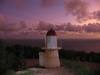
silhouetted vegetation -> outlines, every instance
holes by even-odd
[[[38,59],[39,57],[39,51],[43,50],[42,49],[38,47],[34,47],[21,45],[10,45],[10,46],[2,42],[0,42],[0,74],[2,74],[8,72],[8,70],[14,70],[11,72],[18,70],[22,70],[26,68],[25,63],[25,62],[21,60],[25,59]],[[63,49],[59,51],[60,57],[62,59],[74,61],[79,61],[86,62],[84,61],[89,62],[93,62],[97,63],[100,62],[100,53],[96,53],[92,52],[88,53],[74,50],[65,50]],[[98,74],[95,74],[100,72],[97,70],[92,72],[96,75]]]
[[[69,60],[74,60],[81,61],[84,62],[82,61],[93,62],[100,62],[100,53],[91,52],[89,53],[80,51],[72,50],[65,50],[63,49],[59,51],[60,57],[61,58],[63,58]]]
[[[99,66],[95,69],[94,69],[83,63],[81,62],[86,62],[92,64],[93,63],[98,64],[96,63],[100,63],[100,53],[90,52],[91,53],[77,51],[73,50],[65,50],[63,49],[59,51],[60,57],[63,64],[65,68],[70,69],[68,70],[72,72],[76,75],[100,75],[100,70]]]
[[[64,60],[66,59],[62,60],[64,64],[65,69],[66,68],[75,75],[91,75],[91,74],[87,66],[84,65],[79,63],[79,62],[74,61],[70,60],[72,61],[68,60]]]
[[[31,46],[16,45],[9,46],[2,42],[0,42],[0,74],[2,75],[6,72],[8,72],[8,70],[16,70],[14,71],[18,70],[22,70],[26,68],[25,63],[24,64],[23,59],[32,58],[33,59],[34,57],[34,59],[38,58],[38,53],[41,49],[37,47],[32,48]]]

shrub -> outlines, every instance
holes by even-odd
[[[91,75],[90,72],[90,71],[86,66],[74,61],[67,61],[65,58],[63,61],[65,69],[66,68],[67,68],[76,75]]]
[[[33,75],[32,71],[22,71],[24,72],[19,75]]]
[[[16,72],[12,70],[10,70],[6,71],[7,72],[3,75],[16,75]]]

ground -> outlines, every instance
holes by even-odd
[[[17,72],[17,75],[24,75],[24,73],[28,73],[29,71],[32,73],[28,74],[27,75],[72,75],[72,73],[66,69],[62,67],[61,68],[46,69],[46,68],[31,68],[26,71],[19,71]],[[23,74],[22,73],[23,73]],[[26,74],[25,75],[26,75]]]

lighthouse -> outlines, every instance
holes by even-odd
[[[45,47],[43,48],[44,52],[42,52],[42,54],[40,56],[40,61],[43,61],[41,62],[39,63],[46,68],[53,68],[60,67],[60,62],[58,50],[61,48],[58,48],[57,43],[57,35],[55,31],[51,28],[47,33],[45,37]]]

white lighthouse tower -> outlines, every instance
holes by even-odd
[[[57,43],[57,37],[56,32],[52,29],[51,29],[47,32],[45,42],[45,48],[42,49],[44,49],[44,53],[42,53],[41,57],[40,55],[40,60],[43,61],[39,63],[46,68],[53,68],[60,67],[60,63],[58,51],[60,48],[58,48]],[[41,58],[42,58],[42,59],[41,60]]]

